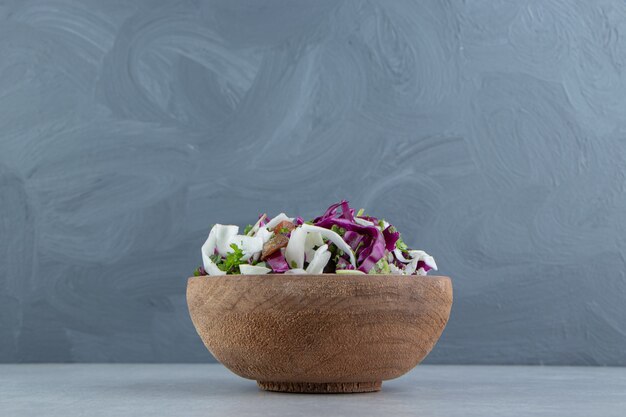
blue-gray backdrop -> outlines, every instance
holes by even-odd
[[[408,243],[434,254],[442,273],[454,278],[455,300],[451,322],[429,362],[626,365],[626,4],[620,0],[588,1],[306,1],[153,1],[91,0],[9,1],[0,1],[0,362],[211,361],[193,328],[184,303],[185,279],[200,262],[199,250],[213,222],[248,224],[261,212],[314,215],[342,197],[397,224]]]

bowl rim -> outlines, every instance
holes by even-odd
[[[214,279],[239,281],[240,280],[249,281],[264,280],[273,281],[280,280],[278,281],[311,280],[327,279],[331,280],[349,282],[362,282],[362,283],[383,281],[401,283],[414,283],[428,281],[443,281],[452,286],[452,278],[442,275],[414,275],[382,274],[368,274],[364,275],[358,274],[274,274],[252,275],[235,274],[233,275],[209,275],[193,276],[188,278],[187,283],[189,284],[193,281],[198,281],[204,279]]]

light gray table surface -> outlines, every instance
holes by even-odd
[[[0,417],[42,416],[296,416],[438,416],[569,416],[585,416],[626,416],[626,368],[490,366],[419,366],[404,377],[384,383],[382,392],[363,394],[286,394],[259,391],[254,382],[235,376],[218,364],[171,364],[165,365],[131,364],[25,364],[21,365],[0,365]]]

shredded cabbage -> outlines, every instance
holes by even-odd
[[[234,225],[226,225],[216,224],[213,228],[215,231],[215,236],[217,249],[220,255],[225,256],[231,248],[230,249],[231,239],[239,232],[239,227]]]
[[[356,267],[356,262],[354,254],[352,250],[348,244],[334,231],[317,226],[306,224],[304,224],[300,227],[304,230],[308,232],[318,232],[321,236],[326,238],[336,245],[338,248],[349,255],[351,264]]]
[[[272,229],[281,222],[284,221],[289,221],[293,222],[294,218],[291,218],[285,215],[285,213],[280,213],[275,217],[268,222],[265,226],[268,229]]]
[[[309,232],[306,236],[304,248],[305,252],[305,261],[311,262],[315,253],[315,247],[320,247],[325,244],[322,237],[319,232]]]
[[[344,200],[327,208],[323,215],[306,222],[301,216],[293,218],[281,213],[271,219],[265,214],[260,215],[254,225],[247,226],[243,235],[239,234],[239,226],[217,224],[213,226],[201,250],[203,266],[197,269],[196,275],[253,274],[281,273],[294,274],[320,274],[325,271],[340,274],[376,274],[425,275],[431,270],[437,270],[437,265],[433,257],[421,250],[410,250],[395,227],[385,220],[364,214],[363,208],[357,212]],[[292,225],[283,225],[277,230],[276,226],[282,222],[290,222]]]
[[[285,251],[285,257],[288,263],[291,268],[303,268],[304,264],[305,241],[307,233],[301,226],[292,231],[290,239]]]
[[[339,270],[336,270],[336,274],[347,275],[366,275],[365,273],[359,270],[337,269]]]
[[[258,220],[247,234],[247,236],[254,236],[256,232],[257,232],[265,220],[266,220],[267,216],[266,214],[262,214],[259,218],[259,220]]]
[[[266,259],[266,262],[272,270],[274,272],[279,273],[283,273],[289,270],[290,268],[284,257],[283,253],[280,251],[278,251]]]
[[[286,271],[285,274],[296,275],[302,275],[307,274],[307,271],[305,269],[299,268],[294,268],[296,269],[291,269]]]
[[[329,245],[325,244],[316,250],[312,260],[306,269],[307,274],[321,274],[326,266],[331,257],[331,254],[328,250],[328,246]]]
[[[261,266],[253,265],[241,264],[243,265],[239,265],[239,267],[241,274],[246,275],[262,275],[270,273],[272,270],[269,268]]]
[[[215,226],[211,229],[209,236],[203,245],[201,249],[204,270],[210,275],[225,275],[226,273],[218,268],[218,266],[212,261],[210,257],[214,254],[216,247],[216,231]]]
[[[244,255],[243,259],[247,260],[251,258],[255,253],[262,251],[264,240],[260,237],[253,237],[241,235],[236,235],[231,238],[229,243],[237,246],[243,251]],[[227,253],[233,252],[233,248],[229,246]]]

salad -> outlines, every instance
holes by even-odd
[[[409,249],[394,226],[382,219],[365,215],[363,208],[357,212],[344,200],[329,207],[324,214],[306,222],[300,217],[288,217],[283,212],[272,218],[263,213],[254,225],[248,225],[240,235],[238,226],[215,224],[201,249],[203,265],[195,271],[195,275],[217,275],[236,274],[251,275],[270,274],[317,274],[326,273],[349,274],[376,274],[425,275],[430,269],[437,270],[435,260],[424,251]]]

